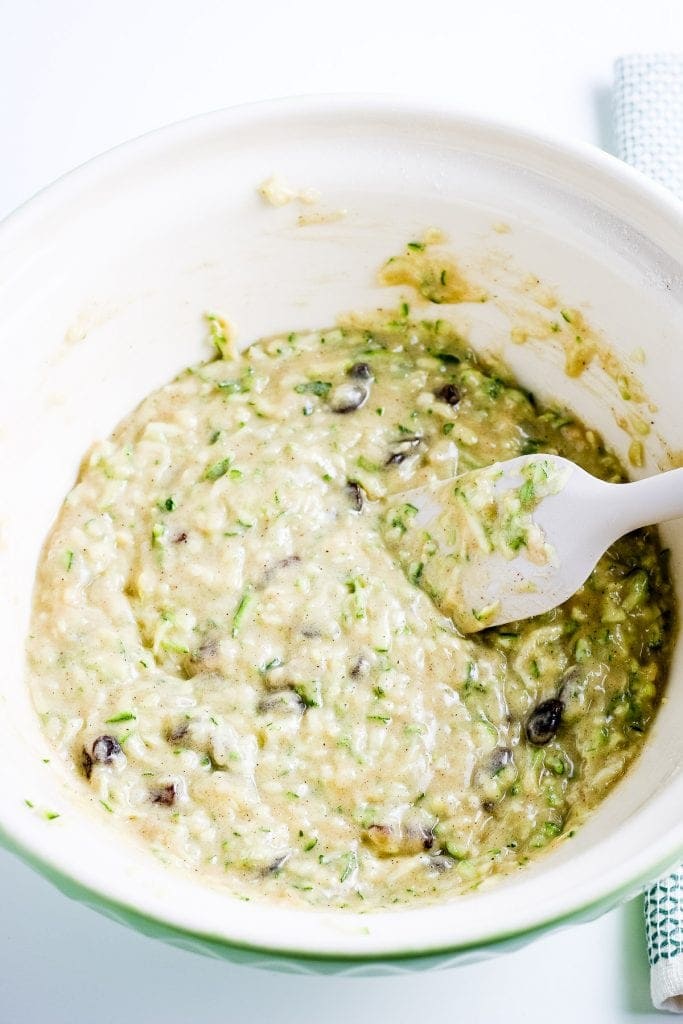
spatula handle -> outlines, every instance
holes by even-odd
[[[623,487],[623,496],[620,493],[619,526],[622,534],[643,526],[662,522],[683,516],[683,468],[679,468],[634,482]],[[622,491],[621,485],[617,491]]]

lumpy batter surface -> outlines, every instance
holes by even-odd
[[[546,847],[565,841],[622,774],[641,747],[665,682],[673,609],[667,565],[655,530],[634,532],[610,549],[576,597],[543,617],[463,637],[421,590],[418,569],[402,568],[382,538],[386,500],[408,489],[527,452],[557,452],[606,480],[625,480],[622,467],[597,435],[564,410],[538,406],[530,393],[484,366],[446,323],[410,323],[404,313],[397,320],[277,338],[188,370],[142,403],[108,440],[93,447],[47,543],[39,568],[29,649],[30,684],[46,733],[111,831],[131,829],[164,861],[245,896],[356,910],[448,898],[518,868]],[[220,323],[211,326],[222,350]]]

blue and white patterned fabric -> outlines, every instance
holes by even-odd
[[[683,1012],[683,870],[672,873],[651,887],[645,897],[645,918],[649,958],[651,967],[651,993],[653,1002],[657,1009],[664,1009],[673,1012]]]
[[[615,63],[614,116],[617,153],[622,159],[668,188],[683,199],[683,55],[665,54],[645,55],[635,54],[622,57]],[[683,1013],[683,867],[650,887],[645,898],[645,911],[648,952],[651,968],[651,994],[655,1008]]]
[[[683,198],[683,55],[669,54],[634,54],[619,58],[615,65],[614,100],[614,115],[617,155],[627,162]]]

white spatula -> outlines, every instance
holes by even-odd
[[[567,600],[585,582],[601,555],[615,540],[635,528],[683,516],[683,469],[677,469],[629,484],[608,484],[588,474],[570,461],[556,456],[539,454],[520,457],[406,493],[391,501],[385,523],[385,537],[410,576],[465,633],[543,613]]]

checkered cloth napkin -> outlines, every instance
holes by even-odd
[[[654,55],[633,54],[622,57],[615,63],[614,106],[614,123],[618,156],[627,162],[683,198],[683,55],[668,54]]]
[[[622,57],[615,63],[614,106],[614,122],[618,156],[683,198],[683,55],[667,54],[635,54]],[[683,866],[678,870],[654,884],[645,895],[645,911],[648,952],[651,969],[651,996],[656,1009],[683,1013]]]

